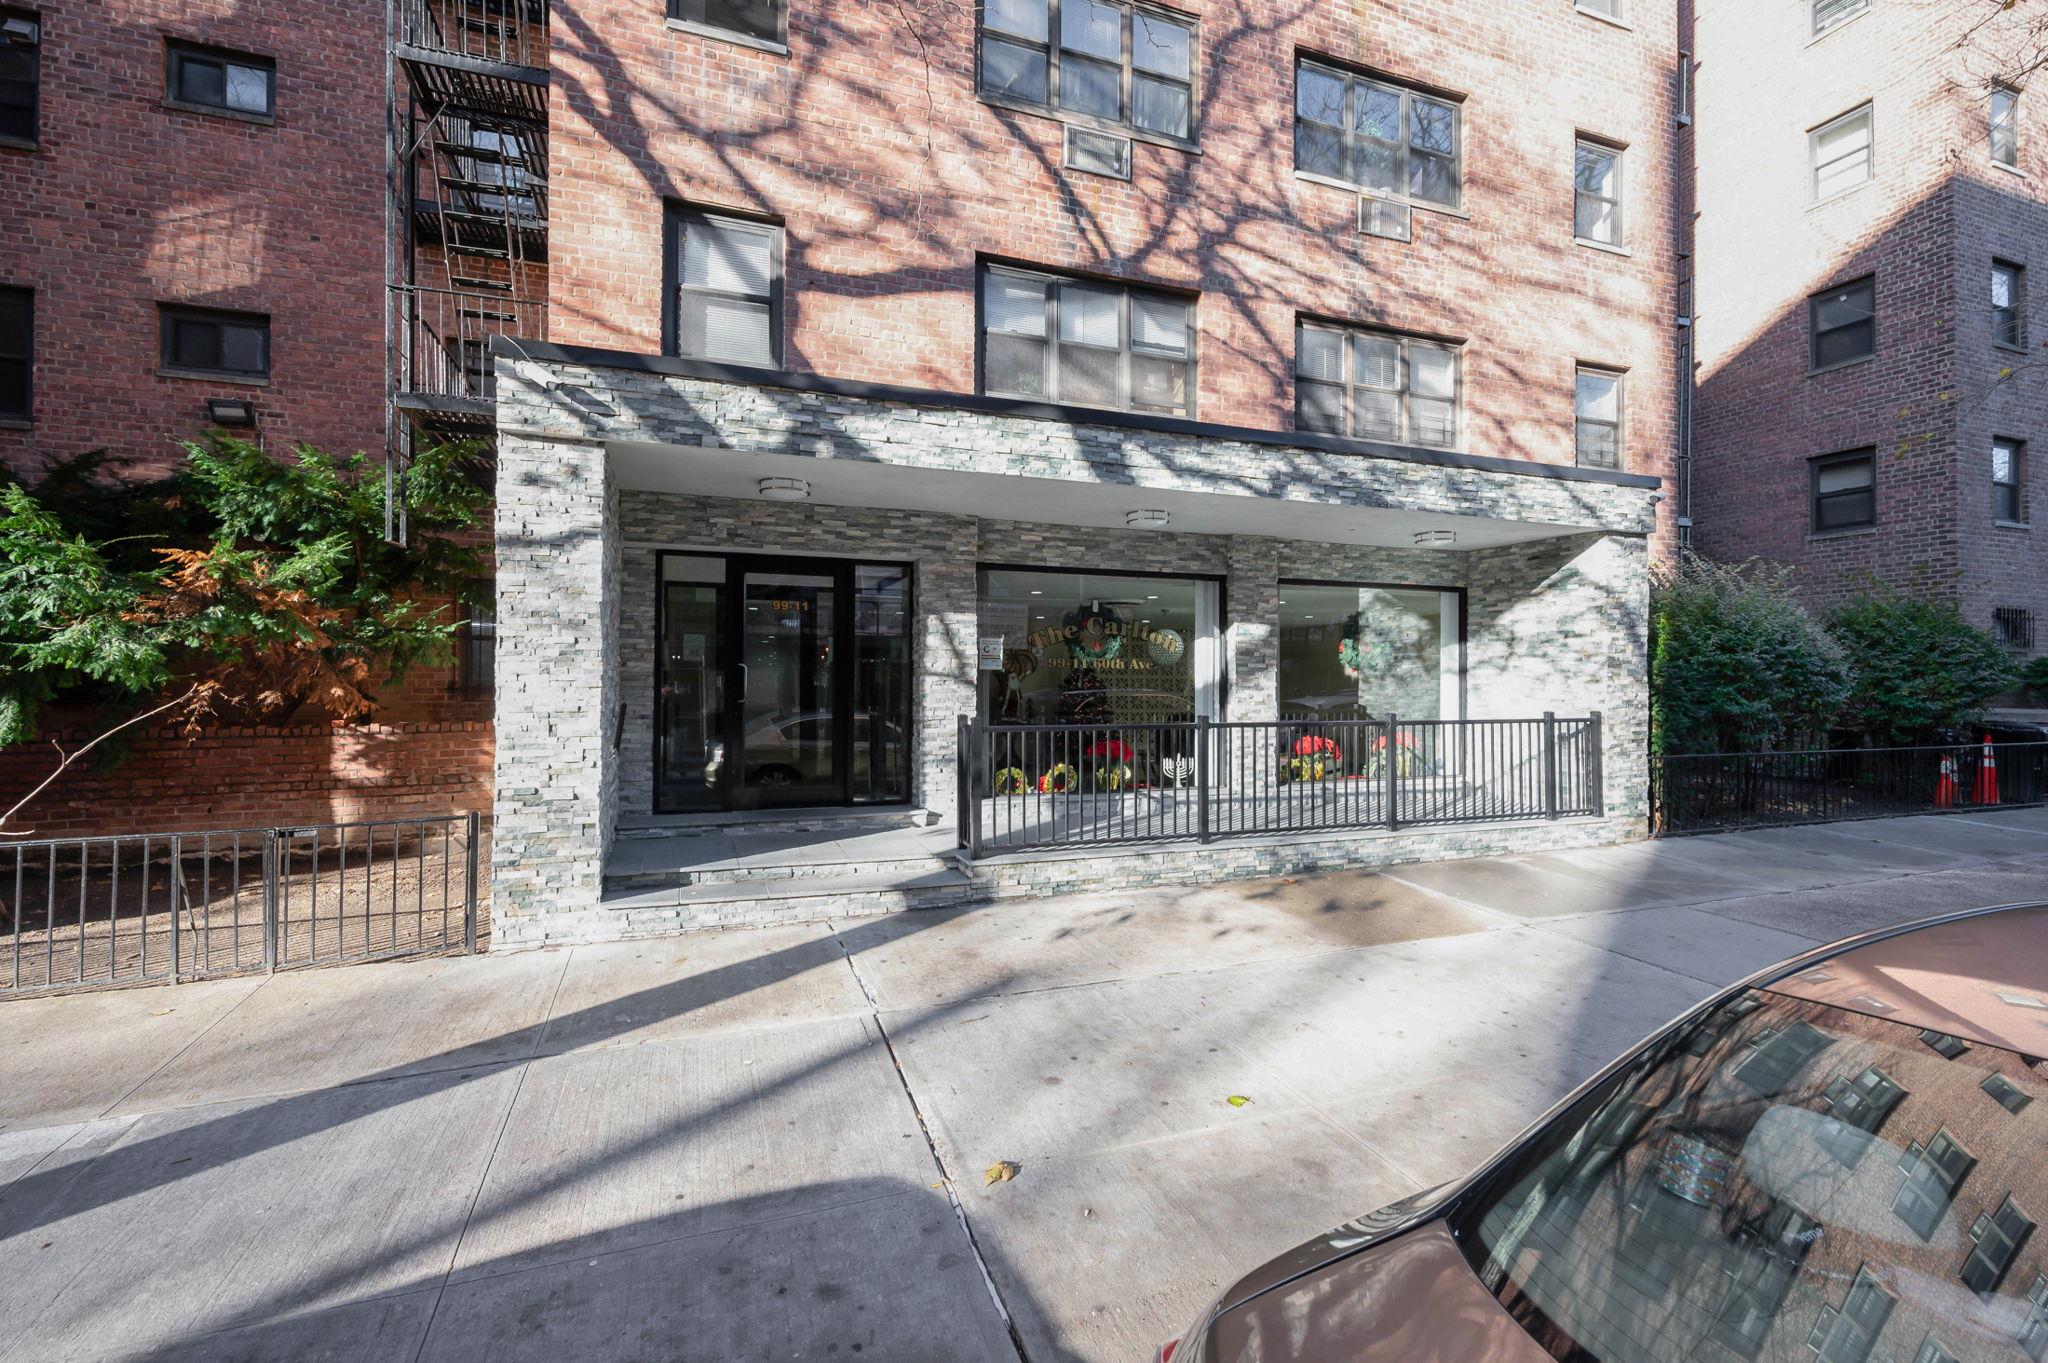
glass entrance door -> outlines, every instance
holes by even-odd
[[[901,802],[910,799],[911,581],[908,565],[759,557],[665,554],[661,556],[661,641],[658,653],[655,813]]]
[[[740,808],[843,803],[845,799],[841,691],[842,658],[838,638],[839,608],[838,573],[831,567],[750,565],[741,575],[739,635],[739,727],[733,804]]]

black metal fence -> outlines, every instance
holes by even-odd
[[[480,819],[472,814],[265,829],[55,839],[0,845],[0,997],[57,989],[176,980],[344,961],[477,950]]]
[[[1596,815],[1602,812],[1600,715],[1586,717],[1455,721],[1354,720],[1208,721],[1102,725],[994,724],[961,717],[958,777],[959,842],[972,858],[988,853],[1184,839],[1204,843],[1219,837]]]
[[[1822,749],[1735,754],[1664,755],[1651,759],[1653,829],[1670,834],[1822,822],[2043,802],[2048,796],[2048,741],[1860,749]]]

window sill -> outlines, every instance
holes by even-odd
[[[1821,531],[1809,531],[1807,537],[1809,542],[1834,540],[1875,535],[1878,529],[1876,524]]]
[[[2007,174],[2022,178],[2028,178],[2027,172],[2018,166],[1993,159],[1988,162],[1993,168]]]
[[[1809,48],[1868,16],[1873,11],[1873,6],[1866,6],[1864,9],[1830,26],[1808,40],[1805,46]]]
[[[783,56],[791,55],[786,43],[761,39],[719,27],[673,17],[668,17],[665,22],[667,28],[672,31],[688,33],[741,47]]]
[[[264,126],[275,126],[277,120],[275,114],[260,114],[164,98],[159,106],[170,111],[183,112]]]
[[[24,139],[7,136],[0,136],[0,149],[28,152],[35,152],[40,150],[40,141],[32,139]]]
[[[272,384],[269,377],[256,377],[228,372],[160,366],[154,371],[155,377],[220,383],[259,388],[267,388]]]
[[[1609,15],[1582,5],[1574,5],[1575,13],[1590,19],[1596,20],[1625,31],[1633,31],[1634,26],[1623,17]]]
[[[1995,519],[1994,524],[1996,528],[2022,530],[2031,530],[2031,523],[2023,521],[2013,521],[2001,519]]]
[[[1601,242],[1597,240],[1574,236],[1573,241],[1576,245],[1610,254],[1626,257],[1632,257],[1633,252],[1625,246],[1619,246]]]
[[[2010,353],[2025,355],[2032,353],[2026,345],[2016,345],[1995,340],[1992,344],[1994,349]]]
[[[1820,367],[1810,367],[1805,377],[1811,378],[1840,371],[1873,362],[1877,356],[1873,354]]]
[[[0,430],[13,430],[24,431],[33,429],[34,423],[32,418],[6,416],[0,418]]]
[[[1297,169],[1292,172],[1296,180],[1342,190],[1354,196],[1368,195],[1386,202],[1407,206],[1417,211],[1429,212],[1468,221],[1473,217],[1468,210],[1414,199],[1401,195],[1380,193],[1358,185],[1315,173]]]
[[[977,89],[976,97],[983,105],[1005,109],[1062,124],[1080,127],[1194,155],[1201,155],[1201,149],[1195,141],[1149,131],[1095,116],[1011,98]]]

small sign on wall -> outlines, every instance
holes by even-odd
[[[1004,653],[1004,635],[980,636],[978,640],[978,670],[991,671],[998,671],[1002,668]]]

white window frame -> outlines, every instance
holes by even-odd
[[[1844,3],[1831,6],[1830,0],[1809,0],[1810,40],[1817,40],[1870,10],[1871,0],[1848,0]]]
[[[1296,321],[1296,429],[1346,438],[1435,449],[1462,450],[1466,433],[1465,406],[1465,344],[1371,327],[1351,326],[1302,318]],[[1344,392],[1343,431],[1327,432],[1299,425],[1300,402],[1302,334],[1311,331],[1339,336],[1343,349],[1344,373],[1340,385]],[[1353,344],[1360,338],[1396,343],[1398,350],[1399,379],[1396,388],[1370,390],[1396,393],[1401,420],[1401,432],[1394,438],[1356,434],[1355,389],[1369,386],[1358,383]],[[1415,423],[1412,414],[1411,352],[1418,347],[1448,354],[1452,364],[1454,393],[1450,400],[1453,428],[1449,443],[1424,442],[1414,437]],[[1310,379],[1314,383],[1332,387],[1331,380]]]
[[[1626,188],[1626,148],[1620,144],[1581,132],[1575,137],[1573,161],[1573,237],[1580,244],[1620,251],[1626,248],[1627,235],[1625,202]],[[1578,172],[1580,157],[1587,151],[1603,154],[1611,158],[1613,187],[1611,196],[1592,196],[1599,202],[1612,204],[1615,236],[1612,241],[1579,233],[1579,205],[1591,193],[1580,185]]]
[[[1989,156],[1993,164],[2017,172],[2020,168],[2019,112],[2020,91],[2005,85],[1995,85],[1989,95],[1988,122]],[[2005,100],[2005,118],[2000,120],[1999,109],[2001,99]],[[2001,155],[2001,141],[2005,143],[2010,156]]]
[[[1808,130],[1808,151],[1810,196],[1814,203],[1826,202],[1850,193],[1872,182],[1876,174],[1874,101],[1866,101]],[[1858,119],[1866,121],[1867,131],[1863,154],[1865,161],[1865,175],[1854,183],[1822,193],[1822,164],[1819,159],[1820,139],[1831,130]],[[1838,157],[1831,165],[1850,158]]]

